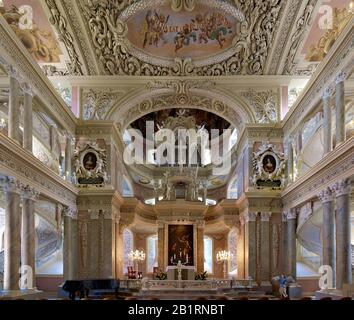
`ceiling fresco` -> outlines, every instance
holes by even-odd
[[[270,75],[288,75],[311,76],[331,48],[353,14],[353,8],[350,9],[351,0],[247,0],[192,0],[186,1],[164,0],[75,0],[0,0],[0,11],[33,57],[41,66],[47,76],[88,75],[189,76]],[[333,12],[333,29],[322,28],[321,23],[328,12]]]
[[[330,0],[324,5],[328,5],[333,10],[330,14],[332,18],[332,21],[323,19],[323,12],[316,15],[313,25],[305,42],[301,54],[305,54],[305,60],[311,62],[318,62],[322,61],[338,37],[349,21],[352,15],[349,10],[351,0]]]
[[[226,14],[220,10],[214,9],[202,4],[197,4],[192,12],[184,11],[176,12],[172,10],[170,5],[167,4],[160,8],[155,10],[150,9],[139,13],[128,19],[127,24],[128,29],[127,38],[135,47],[151,55],[170,59],[179,58],[201,58],[217,54],[230,47],[236,34],[236,26],[237,20],[231,14]]]
[[[43,8],[38,0],[3,0],[0,4],[0,11],[15,33],[32,56],[40,65],[44,65],[65,66],[65,53],[62,49],[55,32],[47,17]]]
[[[292,46],[287,59],[283,74],[292,75],[311,76],[314,72],[319,64],[326,56],[350,20],[353,16],[353,6],[354,2],[351,0],[308,0],[304,12],[296,22],[295,30],[291,38]]]

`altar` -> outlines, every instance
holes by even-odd
[[[189,281],[195,280],[195,278],[196,268],[193,266],[181,266],[181,280],[191,280]],[[178,280],[178,266],[168,266],[166,269],[167,276],[167,280]]]

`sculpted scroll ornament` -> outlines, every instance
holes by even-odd
[[[67,64],[68,68],[69,74],[74,75],[83,75],[82,69],[82,65],[78,54],[75,47],[75,43],[74,39],[68,30],[67,25],[68,25],[67,21],[61,14],[56,4],[55,0],[45,0],[46,3],[51,12],[51,16],[49,20],[52,25],[57,29],[59,35],[59,39],[63,42],[67,50],[68,54],[70,58],[70,62]],[[45,68],[48,70],[48,67]]]
[[[254,174],[252,180],[254,187],[260,189],[265,187],[269,187],[275,189],[279,189],[284,187],[285,177],[284,179],[285,160],[284,153],[279,151],[276,146],[269,143],[265,143],[260,146],[258,151],[253,153],[253,166]]]
[[[118,98],[119,94],[110,90],[92,90],[92,89],[87,92],[83,93],[84,108],[83,120],[103,120],[109,110],[113,105],[117,98]]]
[[[303,15],[297,20],[296,25],[296,29],[291,39],[291,46],[286,60],[284,69],[283,74],[287,75],[296,73],[295,67],[297,63],[296,64],[295,58],[298,51],[299,47],[302,42],[305,32],[310,25],[311,18],[316,5],[319,0],[308,0]]]
[[[278,94],[272,90],[262,91],[258,92],[253,90],[249,90],[248,92],[242,92],[241,94],[248,102],[254,110],[256,114],[257,121],[260,123],[273,123],[277,121],[278,115],[277,108],[278,110]]]
[[[272,43],[280,12],[284,2],[279,0],[270,0],[262,1],[251,0],[247,1],[235,1],[235,4],[230,4],[243,13],[243,20],[239,21],[240,31],[235,38],[229,55],[220,54],[197,63],[190,58],[170,60],[166,61],[153,57],[147,58],[137,52],[126,38],[127,28],[124,18],[125,13],[147,7],[142,1],[81,1],[80,4],[85,18],[90,31],[96,54],[105,74],[115,75],[119,74],[130,75],[161,76],[184,76],[188,75],[199,76],[219,76],[243,74],[263,74],[266,60]],[[178,10],[183,6],[189,11],[194,7],[194,1],[186,0],[172,0],[172,7]],[[222,7],[225,3],[217,0],[209,1],[211,6]]]

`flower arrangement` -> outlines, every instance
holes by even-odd
[[[203,272],[201,272],[196,274],[195,279],[196,280],[201,280],[203,281],[207,279],[208,277],[207,271]]]

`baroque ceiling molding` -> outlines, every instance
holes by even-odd
[[[274,50],[270,54],[271,59],[269,59],[269,65],[266,69],[266,74],[277,74],[280,62],[284,52],[284,46],[285,48],[289,37],[293,23],[300,9],[303,2],[302,0],[293,0],[288,3],[287,11],[284,7],[284,14],[282,14],[284,22],[279,26],[278,31],[279,36],[275,41],[274,46],[273,44]]]
[[[271,90],[261,91],[250,90],[246,92],[241,92],[241,96],[246,99],[256,114],[256,118],[259,123],[274,123],[278,120],[279,98],[279,93]]]
[[[138,54],[135,49],[126,38],[127,26],[123,18],[128,15],[134,8],[143,9],[149,4],[151,5],[153,1],[115,1],[105,2],[91,1],[85,2],[81,0],[78,4],[88,27],[96,54],[104,74],[115,75],[176,76],[220,76],[246,74],[251,75],[264,74],[264,69],[268,54],[273,42],[275,31],[284,2],[277,0],[257,1],[253,0],[247,1],[235,1],[234,6],[244,14],[244,20],[240,22],[240,31],[233,41],[232,52],[229,56],[222,54],[202,61],[194,61],[190,58],[183,59],[177,58],[173,61],[166,62],[152,57],[147,61],[142,54]],[[209,0],[208,5],[216,2],[219,6],[227,4],[214,0]],[[166,1],[160,0],[161,4]]]
[[[201,89],[208,90],[214,88],[215,88],[216,84],[215,82],[208,80],[194,81],[196,80],[168,80],[166,81],[154,80],[146,84],[146,88],[151,91],[155,90],[164,89],[173,89],[176,94],[189,94],[190,90],[193,89]]]
[[[289,52],[287,56],[283,72],[284,75],[289,75],[298,74],[296,67],[297,64],[295,60],[299,47],[303,40],[306,32],[311,25],[310,24],[318,0],[308,0],[305,8],[303,13],[296,23],[296,28],[294,33],[291,38],[291,44]]]
[[[82,97],[83,99],[83,120],[104,120],[108,112],[121,94],[120,92],[117,92],[111,89],[107,89],[97,90],[91,89],[88,91],[83,91]]]
[[[83,75],[82,67],[82,63],[80,62],[80,58],[76,50],[74,38],[70,33],[68,29],[68,23],[66,18],[62,15],[57,6],[55,0],[45,0],[46,3],[50,11],[51,15],[49,20],[51,24],[55,27],[58,33],[59,39],[62,43],[63,42],[67,50],[71,62],[67,62],[68,72],[71,75]]]
[[[75,31],[74,35],[76,39],[76,43],[81,53],[85,64],[86,70],[89,75],[94,75],[98,74],[98,67],[94,55],[94,51],[90,45],[89,41],[89,37],[86,35],[84,25],[78,13],[79,11],[78,1],[66,0],[60,0],[63,10],[70,23],[73,31],[74,29]]]

